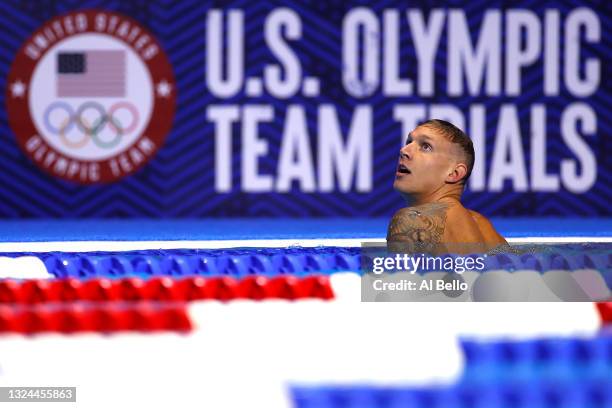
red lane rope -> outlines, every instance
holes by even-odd
[[[96,302],[113,301],[173,301],[218,300],[227,301],[237,299],[250,299],[254,300],[277,299],[295,300],[309,298],[332,299],[334,294],[327,276],[311,276],[304,278],[297,278],[293,276],[283,276],[272,278],[253,276],[238,280],[230,277],[205,278],[197,276],[178,279],[167,277],[157,277],[146,280],[138,278],[128,278],[113,280],[103,278],[84,281],[72,278],[57,280],[28,280],[24,281],[8,280],[0,280],[0,304],[18,304],[29,305],[53,302],[92,301]]]
[[[141,302],[138,303],[108,303],[83,305],[77,304],[63,304],[57,307],[47,304],[25,307],[0,305],[0,333],[35,334],[54,332],[69,334],[70,333],[97,332],[109,333],[129,331],[151,332],[158,331],[169,331],[188,332],[193,328],[187,312],[186,304],[155,303]]]
[[[604,302],[602,303],[598,303],[597,306],[599,312],[601,317],[602,323],[604,325],[612,325],[612,302]]]

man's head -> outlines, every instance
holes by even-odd
[[[433,119],[425,122],[416,127],[408,136],[407,142],[400,150],[400,157],[394,184],[394,188],[399,192],[405,194],[432,194],[448,185],[459,185],[463,186],[470,175],[474,164],[474,150],[472,142],[465,133],[449,122],[437,119]]]

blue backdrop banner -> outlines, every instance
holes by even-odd
[[[403,203],[392,187],[399,151],[410,131],[420,122],[432,117],[450,120],[469,134],[476,147],[476,164],[465,194],[465,205],[489,216],[610,216],[612,170],[609,159],[611,119],[610,88],[605,86],[610,56],[610,5],[603,1],[550,3],[473,1],[454,2],[453,9],[432,1],[375,3],[343,1],[249,2],[169,1],[12,1],[0,1],[0,84],[3,89],[0,116],[0,218],[208,217],[213,216],[271,217],[359,217],[390,216]]]

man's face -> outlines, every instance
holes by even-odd
[[[393,186],[399,193],[414,194],[426,194],[434,192],[443,186],[448,175],[457,161],[456,148],[447,138],[438,131],[430,126],[425,125],[415,128],[409,135],[406,143],[400,150],[400,156]]]

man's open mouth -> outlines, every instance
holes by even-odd
[[[399,164],[397,170],[398,173],[409,174],[411,174],[411,171],[405,166],[401,164]]]

